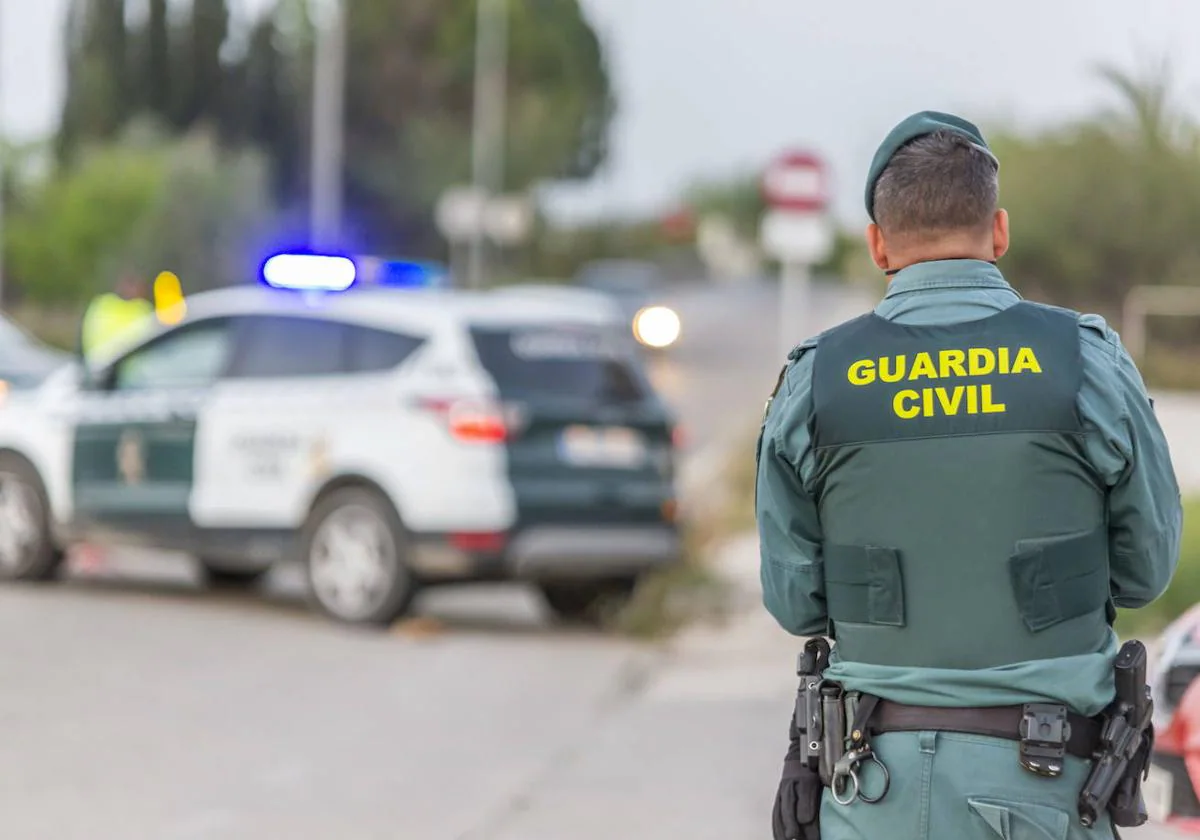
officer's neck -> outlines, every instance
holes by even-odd
[[[903,269],[916,264],[944,260],[969,259],[992,262],[996,259],[994,247],[990,239],[983,239],[973,236],[953,236],[918,243],[905,247],[888,248],[886,256],[886,271],[889,276],[893,276]]]

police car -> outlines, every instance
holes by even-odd
[[[263,283],[191,296],[184,318],[110,351],[90,369],[69,365],[27,393],[10,392],[0,409],[0,576],[11,581],[51,579],[71,544],[139,545],[192,553],[215,583],[252,583],[279,561],[297,560],[305,566],[314,604],[337,621],[370,625],[387,624],[403,613],[422,586],[469,581],[519,579],[537,583],[552,608],[565,617],[584,617],[602,598],[630,593],[642,573],[680,557],[680,539],[675,521],[673,421],[626,345],[615,341],[605,315],[557,301],[464,292],[370,288],[356,282],[353,260],[302,255],[267,261]]]
[[[12,389],[28,388],[37,385],[55,370],[70,361],[70,355],[47,345],[35,338],[9,319],[0,315],[0,394]]]
[[[1200,733],[1200,725],[1194,697],[1188,693],[1200,676],[1200,605],[1195,605],[1172,623],[1157,640],[1156,653],[1148,679],[1152,693],[1156,738],[1151,766],[1143,783],[1143,793],[1151,818],[1190,831],[1200,830],[1200,779],[1184,758],[1195,751],[1195,733]]]

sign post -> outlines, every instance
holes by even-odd
[[[765,251],[781,263],[779,320],[780,340],[784,354],[806,337],[811,324],[811,266],[827,258],[832,251],[833,231],[828,215],[828,176],[825,164],[817,155],[806,151],[793,151],[780,156],[768,166],[763,178],[762,189],[768,209],[761,222],[760,241]]]
[[[494,196],[483,190],[468,185],[449,188],[440,198],[435,211],[435,221],[440,232],[450,245],[452,274],[458,283],[468,288],[479,288],[485,278],[473,269],[468,259],[464,259],[463,251],[480,239],[489,240],[501,248],[515,246],[529,238],[535,221],[535,209],[531,200],[525,195]]]

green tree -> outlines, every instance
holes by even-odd
[[[5,249],[11,282],[25,299],[43,305],[75,304],[106,286],[101,270],[113,248],[128,239],[142,219],[152,210],[165,179],[161,160],[142,147],[113,145],[80,151],[76,165],[70,170],[52,175],[44,184],[28,187],[26,194],[5,222]]]
[[[201,132],[178,139],[166,138],[149,124],[134,123],[114,142],[80,149],[76,165],[22,186],[19,199],[5,226],[5,252],[12,282],[27,301],[44,306],[74,305],[110,286],[118,272],[133,268],[149,278],[165,268],[177,272],[188,292],[247,280],[247,266],[255,266],[261,241],[270,234],[274,210],[267,189],[267,169],[258,154],[223,152],[211,136]]]
[[[61,158],[65,159],[81,139],[106,139],[114,136],[129,117],[133,91],[129,83],[127,36],[124,20],[124,0],[70,0],[65,28],[67,88],[60,124],[58,149]]]
[[[1200,242],[1194,234],[1200,223],[1200,155],[1195,126],[1171,103],[1169,79],[1161,68],[1140,78],[1102,67],[1100,75],[1119,97],[1120,106],[1079,122],[1029,136],[1003,131],[991,133],[1002,163],[1001,180],[1002,202],[1012,214],[1013,242],[1004,264],[1011,278],[1029,292],[1063,304],[1117,311],[1128,289],[1138,284],[1200,283]]]
[[[73,23],[68,39],[68,90],[59,145],[64,158],[82,142],[109,137],[138,107],[168,118],[178,133],[201,123],[217,126],[226,145],[258,144],[272,157],[275,195],[287,206],[302,208],[308,185],[308,142],[312,89],[312,25],[306,0],[282,0],[248,33],[232,32],[227,0],[191,0],[191,12],[164,37],[160,7],[134,35],[140,67],[150,66],[167,87],[155,86],[125,100],[107,80],[120,78],[116,49],[90,47],[122,17],[99,20],[94,10],[123,5],[121,0],[74,0]],[[432,206],[443,189],[470,176],[476,3],[435,0],[355,0],[346,4],[348,29],[345,149],[347,225],[369,248],[437,256],[443,247],[432,226]],[[601,43],[575,0],[509,0],[510,30],[505,188],[520,191],[546,180],[588,178],[604,160],[614,104]],[[220,56],[234,34],[245,37],[248,47],[243,57]],[[170,71],[162,72],[165,41]]]
[[[225,84],[225,70],[222,65],[221,50],[229,35],[229,11],[225,0],[193,0],[190,24],[181,38],[187,48],[180,52],[186,71],[178,123],[183,129],[189,129],[198,123],[205,122],[219,128],[225,119],[223,96]]]
[[[168,11],[168,0],[147,0],[147,15],[143,25],[129,33],[130,90],[130,113],[147,113],[164,122],[169,120],[174,107],[176,69],[172,62],[172,41]]]
[[[470,178],[476,2],[442,3],[426,0],[398,3],[370,0],[348,6],[349,53],[357,59],[350,63],[347,93],[347,196],[368,238],[384,247],[406,247],[424,251],[440,247],[430,223],[432,205],[444,187]],[[600,42],[575,0],[510,0],[504,187],[509,190],[524,190],[545,179],[586,179],[604,162],[614,103]]]

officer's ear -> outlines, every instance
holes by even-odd
[[[866,230],[866,240],[871,257],[878,268],[885,271],[890,268],[887,257],[887,247],[880,227],[874,223],[870,223]]]
[[[1010,242],[1009,218],[1006,210],[998,209],[994,215],[993,226],[993,249],[994,259],[998,260],[1008,251]]]

